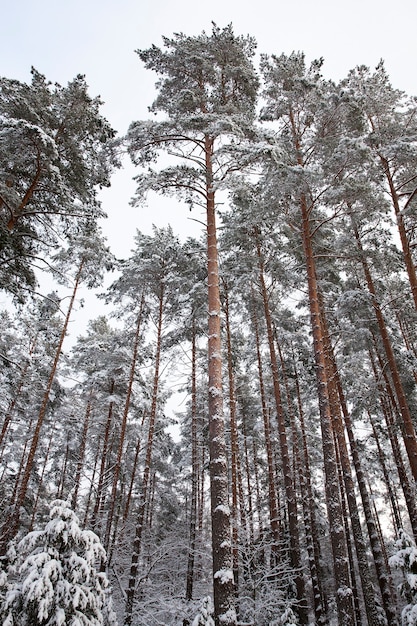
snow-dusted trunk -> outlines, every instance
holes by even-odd
[[[23,505],[26,495],[29,481],[33,468],[35,456],[37,449],[41,430],[47,410],[49,400],[59,361],[62,351],[62,347],[67,331],[70,318],[81,278],[84,265],[84,259],[82,259],[79,266],[75,280],[69,305],[56,350],[55,355],[40,408],[25,467],[12,514],[5,524],[0,541],[0,555],[4,554],[9,540],[15,536],[19,528],[20,514],[20,510]]]
[[[190,532],[187,565],[186,592],[186,598],[188,601],[192,600],[194,579],[194,568],[195,558],[197,514],[198,482],[199,475],[198,458],[197,423],[197,398],[196,375],[196,334],[195,319],[193,315],[192,328],[191,374],[191,446],[192,466],[191,489],[190,518]]]
[[[335,451],[326,372],[325,349],[322,330],[315,262],[312,246],[309,213],[306,197],[302,195],[300,199],[300,206],[302,222],[302,238],[307,272],[310,315],[316,371],[324,463],[325,477],[325,492],[330,531],[336,588],[336,599],[340,626],[352,626],[355,621],[346,549],[346,539],[343,524],[342,505],[340,495]]]
[[[398,400],[399,409],[401,414],[403,427],[402,430],[403,438],[409,461],[412,474],[415,482],[417,479],[417,438],[410,411],[396,361],[383,314],[379,303],[370,269],[363,249],[358,229],[352,219],[352,226],[360,257],[368,289],[372,299],[372,303],[378,325],[379,332],[383,345],[396,396]]]
[[[159,383],[159,376],[161,353],[162,330],[163,324],[163,315],[165,300],[164,282],[162,280],[160,286],[158,316],[155,361],[155,366],[153,380],[152,399],[149,417],[149,425],[144,468],[142,482],[142,490],[136,524],[131,563],[125,607],[124,626],[131,626],[133,617],[133,608],[139,562],[139,558],[141,551],[147,499],[150,482],[154,433],[157,410]]]
[[[276,483],[274,459],[274,453],[271,436],[270,418],[267,405],[265,391],[263,367],[260,348],[259,325],[254,301],[252,296],[252,320],[255,333],[258,373],[259,386],[263,420],[265,441],[265,445],[267,454],[268,474],[268,500],[271,530],[275,544],[278,545],[280,537],[280,521],[277,503],[276,490]]]
[[[18,206],[15,211],[13,211],[7,224],[8,231],[11,231],[15,228],[18,220],[22,216],[27,205],[33,197],[38,187],[42,172],[41,154],[38,146],[36,146],[36,167],[34,175],[32,180]]]
[[[141,326],[145,300],[143,291],[142,293],[136,325],[130,371],[126,396],[120,431],[116,460],[114,467],[112,489],[110,499],[110,506],[107,519],[104,543],[104,548],[108,551],[115,506],[117,499],[117,491],[121,466],[122,462],[127,421],[132,391],[137,358]]]
[[[82,473],[84,464],[84,460],[87,441],[87,436],[92,406],[93,387],[92,386],[89,396],[85,413],[83,427],[79,449],[76,471],[74,481],[74,485],[71,506],[74,511],[77,511],[77,506],[78,494],[81,482]]]
[[[227,458],[223,404],[220,305],[218,253],[212,165],[213,140],[206,135],[205,145],[207,216],[207,253],[208,275],[208,351],[209,419],[210,479],[212,538],[213,580],[215,622],[216,626],[236,626],[236,619],[231,541],[231,528],[229,503]]]
[[[297,501],[293,474],[291,466],[287,437],[284,412],[283,410],[277,358],[274,341],[273,324],[269,305],[269,301],[264,274],[264,262],[258,232],[254,232],[259,272],[259,280],[264,310],[271,367],[279,439],[287,508],[290,539],[290,563],[295,575],[298,605],[297,610],[299,618],[301,624],[306,624],[308,620],[304,580],[301,561],[300,544],[298,520]]]

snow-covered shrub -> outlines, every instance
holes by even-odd
[[[66,502],[57,499],[51,503],[50,512],[50,520],[43,530],[30,532],[21,540],[17,547],[17,579],[7,590],[1,611],[4,625],[15,626],[117,626],[116,617],[112,609],[110,592],[106,575],[97,569],[106,557],[105,551],[96,534],[90,531],[81,529],[78,518]]]
[[[399,586],[399,591],[402,597],[406,600],[407,604],[402,611],[402,626],[417,626],[417,548],[414,540],[401,529],[399,533],[399,537],[395,544],[397,551],[389,560],[390,567],[401,569],[404,575],[404,580]]]

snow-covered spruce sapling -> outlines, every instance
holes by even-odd
[[[417,548],[413,539],[402,529],[400,529],[397,541],[395,542],[396,552],[389,560],[390,566],[402,570],[404,576],[404,580],[399,586],[400,595],[408,602],[402,611],[402,622],[403,626],[413,626],[417,625]]]
[[[107,557],[97,535],[91,531],[81,529],[78,518],[65,501],[55,499],[50,506],[50,519],[44,529],[28,533],[17,546],[17,579],[10,585],[1,608],[2,624],[9,626],[108,626],[117,626],[117,620],[112,608],[112,603],[106,575],[98,570],[98,566]]]

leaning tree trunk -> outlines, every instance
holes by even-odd
[[[159,297],[159,306],[157,328],[156,348],[151,407],[149,417],[148,437],[146,448],[146,454],[143,474],[140,501],[137,517],[128,585],[125,607],[124,626],[128,626],[132,625],[134,599],[136,588],[136,583],[138,574],[139,558],[141,551],[146,508],[150,478],[155,425],[156,419],[159,384],[160,377],[159,372],[160,368],[163,316],[165,300],[164,283],[161,282]]]
[[[365,608],[368,620],[369,626],[378,626],[380,618],[375,600],[375,590],[371,578],[368,561],[367,546],[364,540],[355,491],[350,460],[345,435],[344,424],[342,418],[342,408],[340,399],[342,392],[341,385],[336,372],[337,368],[335,362],[322,298],[320,296],[321,320],[322,324],[330,404],[336,441],[342,472],[342,476],[350,518],[357,559],[358,568],[365,602]],[[397,620],[394,608],[390,596],[384,596],[384,608],[392,626],[397,626]],[[387,579],[381,578],[379,582],[384,583]],[[365,496],[362,484],[361,493]],[[384,587],[385,593],[389,590]]]
[[[14,509],[11,516],[6,523],[0,541],[0,555],[4,555],[7,548],[8,541],[16,535],[19,527],[20,515],[20,510],[23,505],[26,496],[28,485],[33,469],[35,456],[37,449],[41,430],[46,414],[53,382],[54,381],[63,344],[65,338],[77,291],[81,278],[82,272],[84,265],[84,259],[82,259],[79,266],[74,285],[68,309],[58,344],[38,416],[21,483],[18,491]]]
[[[389,625],[396,626],[398,623],[394,598],[392,596],[392,592],[388,573],[385,567],[382,545],[379,540],[374,517],[372,513],[371,503],[367,487],[366,477],[360,459],[357,445],[354,433],[352,420],[348,410],[337,365],[332,346],[330,341],[329,332],[326,326],[326,336],[329,376],[333,382],[338,399],[350,445],[350,449],[362,503],[371,548],[381,594],[383,605]],[[343,430],[341,427],[339,436],[343,448],[344,437]]]

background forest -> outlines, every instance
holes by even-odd
[[[142,62],[158,81],[147,119],[132,122],[126,135],[120,138],[102,114],[102,101],[91,94],[81,74],[62,87],[33,69],[30,85],[12,78],[0,78],[0,287],[10,302],[0,313],[0,448],[1,552],[0,597],[3,624],[157,626],[334,624],[349,625],[416,624],[417,442],[415,427],[417,367],[416,320],[417,100],[392,86],[382,61],[374,70],[359,65],[338,83],[324,78],[321,59],[308,63],[302,53],[262,55],[255,68],[255,41],[213,24],[211,33],[165,37],[162,45],[137,51]],[[133,250],[116,259],[101,232],[103,213],[98,194],[128,154],[136,169],[134,206],[141,206],[154,193],[179,199],[178,209],[203,222],[204,236],[180,238],[171,226],[136,233]],[[68,343],[68,331],[80,307],[80,285],[97,294],[100,313],[91,320],[86,331]]]

